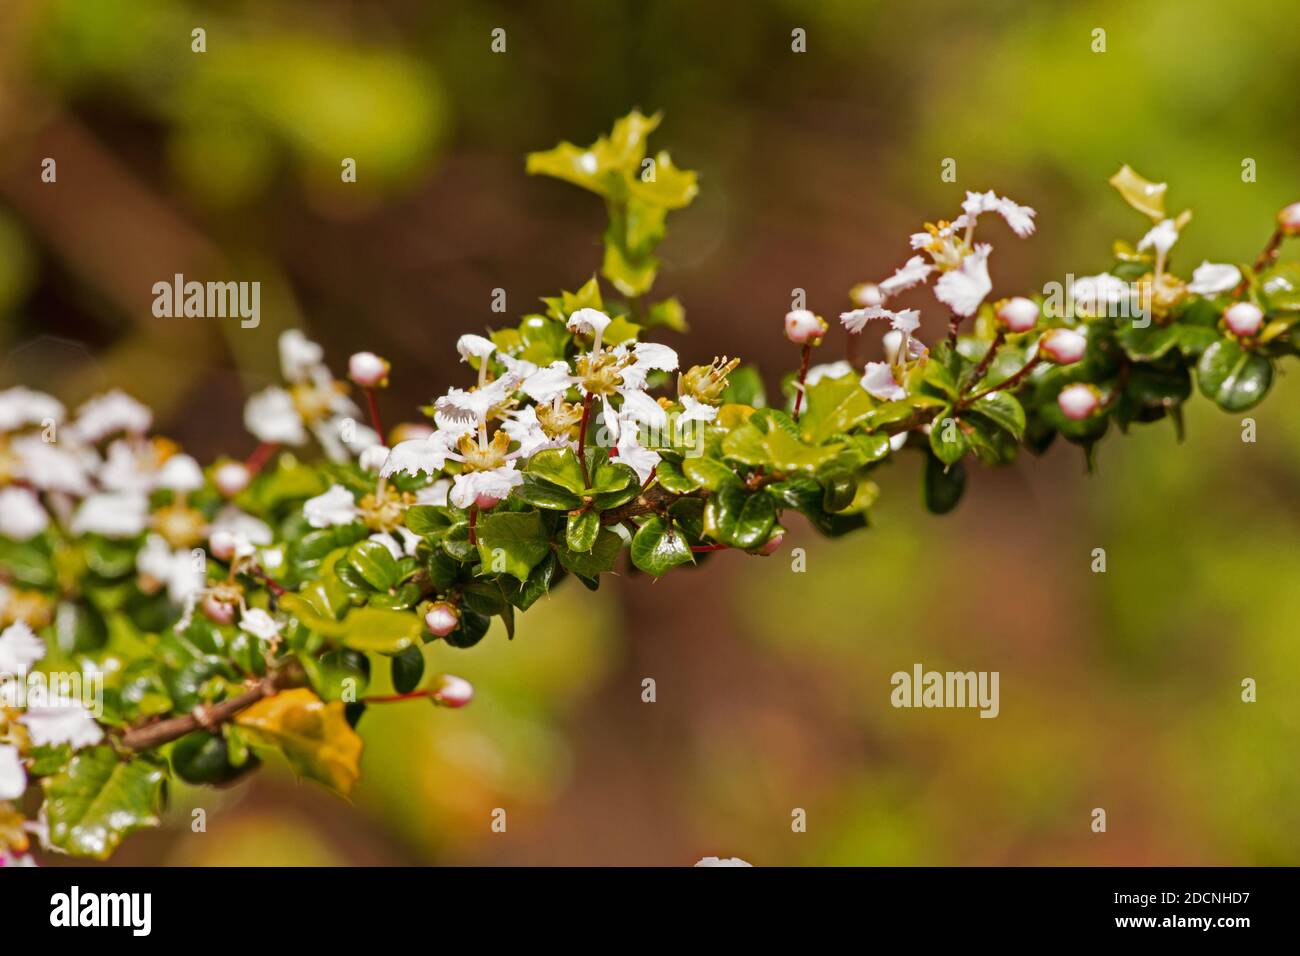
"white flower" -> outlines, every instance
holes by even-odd
[[[1235,335],[1245,338],[1255,336],[1263,322],[1264,312],[1254,303],[1242,301],[1234,303],[1225,310],[1224,315],[1225,324]]]
[[[298,383],[318,378],[323,368],[323,348],[318,344],[308,339],[300,330],[292,329],[284,332],[281,336],[278,343],[281,366],[284,378],[291,383]]]
[[[888,364],[880,362],[867,363],[865,372],[860,383],[863,388],[874,397],[886,401],[900,400],[906,397],[906,391],[898,385]]]
[[[461,356],[462,360],[468,362],[471,357],[476,358],[481,362],[491,356],[496,350],[496,345],[488,338],[472,334],[466,334],[459,337],[455,346]]]
[[[388,446],[377,444],[363,450],[358,459],[358,465],[364,471],[374,473],[379,471],[387,460],[391,450]]]
[[[71,521],[71,529],[74,534],[96,533],[111,538],[127,538],[136,536],[144,532],[148,519],[148,501],[143,494],[131,492],[116,493],[98,493],[85,498],[80,504]]]
[[[49,517],[36,495],[28,489],[19,487],[7,487],[0,490],[0,536],[16,541],[26,541],[45,530],[49,523]]]
[[[645,448],[640,444],[638,431],[634,426],[620,429],[616,444],[617,460],[633,468],[642,483],[646,482],[661,460],[661,456],[657,453]]]
[[[957,315],[965,317],[973,315],[993,287],[989,276],[987,262],[991,247],[987,244],[976,245],[974,251],[963,259],[960,267],[944,273],[938,280],[935,287],[935,296]]]
[[[435,421],[440,429],[448,429],[454,426],[475,426],[485,423],[492,409],[508,400],[520,382],[514,375],[506,374],[490,383],[472,390],[453,388],[435,401]]]
[[[277,386],[271,386],[251,396],[246,403],[244,413],[244,423],[247,430],[262,442],[298,446],[305,444],[308,436],[302,419],[289,392]]]
[[[453,452],[457,439],[468,432],[466,428],[456,430],[438,429],[426,437],[400,442],[392,449],[380,471],[380,476],[386,478],[398,473],[427,474],[431,477],[445,468],[448,459],[461,460],[461,456]]]
[[[416,548],[422,539],[405,527],[398,527],[394,533],[376,533],[369,536],[369,540],[376,541],[384,546],[395,559],[399,560],[404,557],[410,557],[415,555]]]
[[[14,800],[22,796],[27,786],[27,777],[17,747],[12,745],[0,744],[0,800]]]
[[[27,710],[18,720],[27,727],[33,745],[39,746],[69,744],[74,750],[99,744],[103,738],[102,728],[96,723],[87,708],[78,700],[61,694],[52,694],[33,704],[33,692],[29,690]]]
[[[1148,231],[1138,243],[1138,250],[1143,251],[1149,248],[1154,248],[1158,256],[1162,259],[1179,238],[1179,230],[1175,221],[1171,219],[1165,219]]]
[[[118,389],[88,400],[77,410],[77,419],[70,428],[79,440],[94,443],[111,434],[122,432],[139,435],[148,431],[152,423],[152,412],[140,402]]]
[[[926,261],[924,257],[918,255],[911,258],[890,277],[879,283],[879,290],[887,298],[912,287],[925,281],[930,274],[934,270],[934,266]],[[927,233],[926,237],[927,243],[931,238]]]
[[[643,388],[650,372],[656,370],[670,372],[678,368],[679,360],[676,352],[668,346],[651,342],[640,342],[631,347],[634,362],[622,369],[620,375],[624,388]],[[621,356],[627,354],[628,350],[624,344],[614,349],[616,355]]]
[[[195,559],[194,555],[188,550],[180,550],[173,552],[165,540],[159,535],[151,534],[147,537],[145,545],[137,555],[136,566],[140,573],[166,586],[169,600],[177,606],[184,606],[190,596],[203,588],[206,582],[206,563]]]
[[[450,479],[442,478],[415,492],[416,503],[424,505],[446,506],[448,502],[448,496],[452,483]]]
[[[514,454],[521,458],[529,458],[535,453],[544,449],[565,447],[570,443],[561,439],[551,439],[542,428],[533,406],[528,406],[516,412],[502,424],[502,430],[519,446]]]
[[[693,421],[713,421],[719,412],[716,407],[700,401],[689,395],[682,395],[679,400],[683,406],[683,411],[677,418],[678,424]]]
[[[833,362],[813,366],[809,369],[805,381],[806,386],[812,386],[824,379],[836,379],[853,373],[853,367],[848,361],[841,360]]]
[[[43,640],[34,633],[28,624],[22,621],[16,621],[0,633],[0,676],[8,675],[17,676],[25,675],[35,663],[43,659],[46,653],[46,646]]]
[[[450,502],[460,508],[467,509],[481,499],[495,499],[499,501],[505,499],[513,489],[523,482],[524,478],[523,474],[515,469],[515,461],[510,461],[505,465],[495,469],[469,472],[455,476],[449,498]]]
[[[532,399],[540,403],[549,403],[566,392],[576,381],[565,361],[555,361],[549,365],[541,368],[526,376],[520,385],[519,390]]]
[[[274,537],[272,530],[264,521],[241,510],[232,504],[226,504],[214,517],[209,530],[210,535],[217,532],[227,532],[243,538],[251,545],[265,547],[272,544]]]
[[[644,391],[623,388],[618,391],[624,400],[618,414],[622,418],[628,418],[653,427],[663,427],[667,422],[666,411],[658,402]],[[605,406],[607,417],[609,413],[609,405],[606,401]]]
[[[1074,280],[1070,288],[1070,294],[1078,307],[1087,314],[1096,315],[1104,313],[1127,300],[1131,303],[1135,292],[1134,287],[1108,272],[1092,276],[1087,276]]]
[[[903,332],[896,330],[891,330],[882,337],[882,346],[886,358],[886,362],[892,366],[900,363],[900,354],[903,361],[917,359],[926,352],[925,346],[919,340],[906,336],[906,351],[903,347],[905,336]]]
[[[148,493],[153,489],[157,478],[157,460],[153,447],[116,439],[107,448],[103,464],[98,469],[97,478],[102,489],[113,491],[130,491]]]
[[[252,476],[247,466],[240,462],[228,461],[217,467],[213,474],[214,483],[221,494],[227,497],[232,497],[243,491],[251,481]]]
[[[51,396],[19,385],[0,392],[0,432],[11,432],[28,425],[41,424],[47,420],[52,420],[57,423],[63,420],[65,413],[64,405]]]
[[[612,320],[607,314],[592,308],[581,308],[570,314],[565,326],[571,331],[592,335],[594,339],[593,351],[600,349],[601,337]]]
[[[304,501],[303,511],[308,524],[315,528],[347,525],[353,523],[360,514],[352,493],[342,486],[334,483],[325,493]]]
[[[39,434],[24,434],[11,440],[10,449],[18,460],[17,474],[39,490],[68,493],[77,496],[89,494],[93,489],[89,479],[92,470],[97,464],[97,456],[92,452],[43,441]]]
[[[1241,282],[1241,272],[1236,266],[1229,264],[1219,264],[1203,261],[1201,265],[1194,270],[1192,280],[1186,287],[1188,292],[1204,296],[1210,296],[1232,289]]]
[[[158,487],[178,492],[191,492],[203,488],[204,480],[202,470],[193,457],[183,454],[175,454],[166,460],[157,474],[156,483]]]
[[[264,641],[275,641],[279,636],[281,626],[267,611],[257,608],[243,609],[239,623],[240,629]]]
[[[1035,210],[1027,206],[1022,206],[1005,197],[999,197],[991,190],[982,194],[968,191],[962,206],[968,218],[965,223],[968,227],[984,212],[994,212],[1002,216],[1007,223],[1021,239],[1033,234],[1035,227],[1033,219],[1036,214]]]

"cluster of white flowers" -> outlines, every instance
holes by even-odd
[[[646,391],[650,373],[676,371],[679,359],[673,349],[657,343],[602,344],[612,317],[592,307],[575,310],[566,322],[569,331],[591,339],[590,348],[570,361],[560,360],[541,366],[513,357],[482,336],[462,335],[456,346],[464,361],[478,363],[478,383],[471,389],[452,388],[434,401],[434,427],[424,436],[395,444],[379,471],[381,479],[400,473],[440,476],[452,461],[461,466],[441,493],[457,508],[492,508],[524,480],[520,466],[540,450],[578,447],[587,415],[597,409],[611,443],[611,455],[633,468],[644,482],[659,462],[659,455],[640,444],[639,427],[667,428],[667,409]],[[678,422],[712,420],[717,408],[683,393]],[[334,503],[341,509],[348,507],[337,494]]]
[[[894,311],[885,306],[891,298],[936,276],[934,295],[957,319],[972,317],[993,289],[988,267],[992,244],[974,242],[974,231],[980,216],[990,212],[1001,216],[1017,236],[1024,238],[1033,235],[1035,210],[990,191],[982,193],[968,192],[962,205],[963,213],[951,222],[927,223],[924,231],[911,235],[911,247],[917,253],[889,277],[878,283],[865,283],[854,288],[853,297],[858,308],[840,314],[841,322],[850,333],[859,334],[871,320],[889,320],[894,338],[886,343],[888,361],[868,363],[862,379],[863,388],[881,400],[897,400],[906,396],[895,372],[908,362],[924,354],[924,347],[912,337],[919,325],[920,311],[912,309]]]

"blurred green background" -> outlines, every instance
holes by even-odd
[[[657,293],[681,296],[693,331],[668,338],[688,364],[741,350],[774,380],[797,361],[779,326],[796,286],[828,317],[847,305],[846,289],[899,266],[921,221],[955,215],[963,190],[992,188],[1038,208],[1039,235],[1024,243],[1002,236],[992,263],[997,295],[1107,268],[1112,239],[1137,239],[1144,225],[1104,183],[1122,161],[1170,185],[1170,208],[1196,210],[1173,264],[1253,260],[1280,205],[1300,198],[1300,6],[1285,0],[1230,6],[1208,0],[1027,4],[1016,2],[478,3],[407,0],[8,0],[0,9],[0,383],[44,386],[70,401],[120,383],[158,408],[160,425],[202,458],[252,448],[240,425],[243,395],[275,378],[277,332],[299,325],[324,342],[336,368],[361,347],[395,360],[392,416],[465,379],[452,340],[493,323],[492,290],[506,289],[511,317],[597,269],[602,211],[590,195],[523,174],[523,153],[566,139],[586,144],[633,106],[667,113],[655,143],[701,174],[701,198],[673,221]],[[1241,422],[1194,397],[1181,447],[1167,423],[1106,441],[1091,479],[1072,447],[974,478],[963,506],[944,519],[922,513],[916,460],[886,469],[873,531],[830,543],[796,524],[786,544],[807,549],[807,573],[792,573],[788,552],[764,560],[723,553],[692,573],[608,581],[597,595],[565,587],[527,614],[513,644],[496,632],[471,651],[427,648],[433,666],[470,678],[479,696],[464,712],[430,711],[421,704],[372,709],[363,722],[365,778],[352,805],[274,770],[229,792],[175,790],[167,828],[129,841],[116,863],[506,863],[690,864],[703,855],[739,856],[756,864],[1300,864],[1300,627],[1299,574],[1300,389],[1290,375],[1256,411],[1258,442],[1241,442]],[[913,666],[1001,672],[1001,715],[891,709],[889,675]],[[151,285],[173,275],[262,281],[262,324],[153,318]],[[946,319],[924,293],[927,339],[940,335]],[[194,806],[209,810],[207,833],[189,832]],[[57,185],[39,181],[42,158],[57,159]],[[1258,703],[1240,702],[1244,677],[1259,681]],[[339,181],[343,157],[357,160],[358,183]],[[1092,808],[1107,810],[1107,833],[1090,832]],[[1089,572],[1096,547],[1107,549],[1107,573]],[[791,52],[792,29],[807,31],[807,53]],[[941,182],[940,163],[957,160],[957,183]],[[643,678],[657,681],[657,703],[641,702]],[[489,828],[496,807],[508,810],[506,834]],[[807,833],[791,832],[793,809],[807,811]],[[194,28],[206,29],[206,53],[190,51]],[[490,51],[493,29],[506,30],[506,52]],[[1256,160],[1258,182],[1241,181],[1245,158]]]

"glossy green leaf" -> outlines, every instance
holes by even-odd
[[[397,561],[385,545],[378,541],[366,539],[351,546],[343,560],[374,590],[386,590],[397,584],[398,576]]]
[[[977,400],[971,405],[971,409],[989,419],[1010,434],[1018,441],[1023,438],[1026,425],[1026,417],[1022,404],[1009,392],[993,392]]]
[[[1235,412],[1249,409],[1262,400],[1272,382],[1272,364],[1267,358],[1243,348],[1234,341],[1221,339],[1209,347],[1202,356],[1197,368],[1199,386],[1202,393],[1213,400],[1226,411]]]
[[[120,758],[109,746],[99,746],[78,752],[63,772],[42,781],[46,798],[45,809],[50,841],[53,846],[75,856],[105,859],[114,851],[124,837],[137,830],[160,825],[162,789],[166,774],[162,766],[148,757]]]
[[[679,531],[670,527],[660,516],[651,516],[638,530],[631,542],[631,558],[634,565],[641,570],[657,577],[676,566],[693,562],[693,555],[687,542]]]
[[[531,571],[549,552],[549,544],[538,512],[515,513],[499,512],[480,517],[477,530],[478,549],[484,573],[509,573],[520,581],[526,581]]]
[[[586,487],[583,472],[574,452],[569,448],[563,449],[547,449],[536,453],[529,460],[524,472],[576,495],[581,495]]]
[[[572,514],[567,517],[565,540],[569,550],[577,552],[586,552],[590,551],[601,528],[600,517],[599,513],[595,511],[586,511]]]

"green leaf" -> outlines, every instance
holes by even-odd
[[[418,640],[423,630],[423,624],[419,616],[409,611],[375,607],[353,608],[342,621],[320,615],[302,595],[285,593],[279,600],[283,609],[296,617],[309,629],[328,637],[339,639],[345,646],[362,651],[384,653],[397,653]]]
[[[508,578],[501,578],[503,591],[512,605],[522,611],[526,611],[542,596],[548,592],[555,578],[558,560],[554,554],[550,554],[534,568],[525,582],[518,582]],[[584,558],[590,557],[600,550],[602,538],[599,535],[591,555],[580,556]]]
[[[404,521],[407,528],[414,533],[421,536],[436,535],[444,533],[454,522],[446,508],[430,505],[414,505],[405,512]]]
[[[561,549],[557,552],[559,561],[564,568],[573,574],[588,578],[597,578],[600,574],[612,571],[618,555],[622,547],[623,540],[617,533],[602,527],[589,551],[583,552]]]
[[[684,307],[676,297],[671,297],[653,304],[646,313],[643,324],[645,328],[665,327],[680,333],[687,331]]]
[[[1268,311],[1300,311],[1300,265],[1293,263],[1281,263],[1260,274],[1260,292],[1265,300]]]
[[[686,476],[680,464],[665,459],[660,461],[656,468],[655,474],[658,482],[665,490],[675,494],[688,494],[699,487],[698,483]]]
[[[654,158],[653,178],[647,173],[636,175],[630,179],[628,189],[632,196],[648,204],[669,209],[680,209],[690,204],[698,193],[697,177],[695,172],[676,167],[667,151],[659,151]]]
[[[525,469],[525,474],[533,476],[580,496],[585,490],[585,482],[581,466],[572,450],[566,449],[548,449],[538,452],[531,457]]]
[[[421,648],[417,645],[412,645],[391,658],[391,677],[394,690],[398,693],[409,693],[418,687],[422,678],[425,666],[425,662]]]
[[[594,459],[591,471],[591,485],[585,493],[599,495],[619,492],[634,484],[639,488],[639,479],[637,473],[629,466],[623,463],[609,460],[607,457],[601,456]]]
[[[307,688],[295,688],[258,701],[234,719],[255,744],[280,750],[297,773],[321,783],[344,796],[348,796],[360,775],[359,764],[363,745],[361,739],[346,721],[343,704],[337,700],[326,704]]]
[[[551,510],[569,511],[581,507],[582,501],[578,495],[549,482],[526,473],[523,482],[511,491],[511,496],[536,507]]]
[[[877,406],[876,401],[862,388],[856,375],[847,375],[837,378],[824,378],[805,390],[806,407],[798,424],[800,436],[809,443],[819,444],[840,433],[848,432],[867,418]]]
[[[1010,434],[1019,442],[1023,437],[1026,425],[1026,418],[1024,410],[1019,401],[1010,392],[993,392],[979,399],[972,404],[971,409],[989,419]]]
[[[566,525],[566,545],[571,551],[580,552],[586,552],[590,551],[601,528],[600,515],[594,510],[569,514]]]
[[[945,465],[952,465],[959,461],[970,447],[960,422],[952,413],[950,409],[946,409],[934,420],[929,438],[930,446],[936,457]]]
[[[397,584],[399,576],[397,562],[386,546],[378,541],[364,540],[352,545],[343,560],[374,590],[385,591]]]
[[[759,466],[767,464],[769,459],[765,433],[751,422],[739,426],[726,435],[721,444],[721,452],[727,459],[751,466]]]
[[[1263,398],[1272,383],[1272,363],[1266,358],[1243,348],[1234,341],[1221,339],[1209,347],[1202,356],[1197,368],[1199,386],[1202,393],[1213,400],[1226,411],[1236,412],[1251,408]]]
[[[632,539],[631,560],[636,567],[656,577],[660,576],[672,567],[693,562],[693,555],[685,539],[676,529],[671,527],[658,515],[649,518],[638,530]]]
[[[165,770],[150,758],[120,759],[111,747],[100,746],[77,753],[63,772],[42,781],[46,799],[45,807],[51,845],[76,856],[107,859],[125,836],[139,829],[159,826]]]
[[[923,500],[928,510],[935,514],[946,514],[956,507],[965,489],[966,475],[964,466],[959,462],[948,467],[933,455],[927,455],[923,477]]]
[[[745,501],[737,517],[728,543],[735,547],[747,550],[760,546],[765,543],[776,520],[776,509],[772,498],[765,494],[752,494]]]
[[[492,513],[480,518],[477,529],[478,549],[484,572],[511,574],[521,582],[526,581],[531,571],[549,552],[549,545],[539,512],[521,513]]]
[[[733,471],[717,459],[702,456],[683,459],[681,466],[681,473],[693,483],[693,487],[702,487],[715,492],[726,485],[737,485],[741,482]]]
[[[766,406],[766,394],[760,371],[755,366],[742,364],[727,376],[727,385],[721,396],[721,403],[744,405],[759,408]]]

